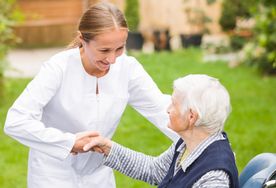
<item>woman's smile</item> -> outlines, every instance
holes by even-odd
[[[110,68],[110,63],[102,61],[98,61],[98,65],[103,69],[106,70]]]

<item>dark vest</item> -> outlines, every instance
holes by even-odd
[[[191,188],[195,182],[196,182],[205,174],[210,171],[215,170],[222,170],[228,174],[230,179],[230,188],[239,188],[238,179],[238,172],[236,167],[235,160],[233,153],[229,144],[228,139],[224,140],[219,140],[214,142],[207,147],[203,152],[186,170],[186,172],[183,171],[182,168],[173,176],[176,162],[179,153],[176,149],[184,142],[181,138],[177,143],[175,148],[175,152],[172,163],[167,174],[158,187],[161,188]]]

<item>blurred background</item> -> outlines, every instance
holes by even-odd
[[[216,77],[223,83],[230,92],[232,103],[232,112],[225,126],[237,160],[237,164],[240,172],[251,158],[260,153],[268,152],[275,153],[276,149],[275,135],[276,135],[276,36],[276,0],[270,0],[156,0],[109,0],[116,5],[125,13],[130,30],[126,47],[127,53],[136,57],[141,63],[164,93],[172,93],[172,81],[181,76],[193,73],[201,73]],[[82,13],[91,5],[100,1],[97,0],[0,0],[0,141],[0,168],[2,172],[0,176],[0,187],[7,188],[17,188],[26,187],[27,162],[28,148],[21,145],[4,134],[3,127],[8,109],[39,70],[41,64],[57,52],[64,50],[76,34],[78,22]],[[163,151],[170,145],[170,141],[153,126],[128,106],[113,139],[118,142],[133,149],[152,155],[157,155]],[[142,182],[131,179],[116,172],[116,179],[117,187],[152,187]]]
[[[117,5],[121,10],[125,12],[130,28],[131,33],[140,33],[142,42],[137,41],[137,46],[133,45],[128,46],[131,48],[138,48],[144,44],[154,43],[156,48],[169,48],[165,43],[180,35],[185,46],[189,45],[187,37],[195,38],[189,42],[199,45],[203,34],[207,32],[211,34],[222,34],[222,30],[219,24],[222,6],[220,1],[186,0],[176,0],[172,1],[162,0],[111,0],[109,1]],[[64,45],[68,43],[76,32],[76,27],[81,14],[92,4],[99,2],[99,0],[60,0],[56,1],[50,0],[17,0],[16,4],[25,20],[15,27],[15,34],[22,39],[21,47],[34,47]]]

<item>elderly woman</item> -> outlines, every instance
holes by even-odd
[[[105,165],[117,170],[133,178],[145,181],[153,185],[157,185],[161,188],[208,187],[229,187],[233,188],[238,187],[238,174],[233,153],[226,135],[223,131],[224,124],[229,114],[231,108],[229,95],[227,91],[217,79],[204,75],[187,75],[174,81],[174,90],[172,96],[172,102],[168,109],[170,120],[168,127],[178,133],[180,137],[179,141],[159,156],[155,157],[149,156],[133,151],[103,137],[96,137],[89,144],[85,145],[84,150],[92,149],[105,154]]]

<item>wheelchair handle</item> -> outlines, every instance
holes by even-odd
[[[271,181],[266,181],[268,182],[264,183],[263,188],[275,188],[276,186],[276,180],[269,180]]]

